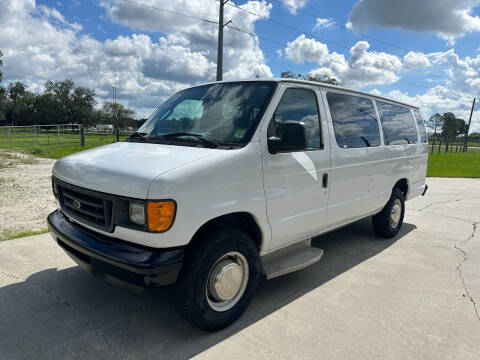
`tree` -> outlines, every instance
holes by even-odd
[[[323,77],[321,77],[317,75],[308,75],[304,77],[304,80],[312,81],[322,83],[333,85],[337,85],[339,84],[337,79],[330,77],[327,75],[323,75]]]
[[[442,135],[449,139],[454,139],[458,136],[465,133],[467,129],[467,125],[463,119],[456,118],[454,114],[450,112],[442,114]]]
[[[108,124],[113,124],[115,128],[123,128],[131,124],[133,117],[135,113],[134,111],[123,106],[122,104],[110,102],[105,102],[102,107],[102,111],[104,114],[104,118]]]
[[[425,119],[425,127],[433,132],[433,137],[436,138],[438,137],[438,134],[441,129],[443,124],[443,120],[442,116],[438,113],[431,115],[426,121]]]
[[[302,74],[298,73],[299,74],[295,74],[291,71],[289,70],[287,71],[281,72],[280,77],[283,78],[298,79],[302,79]]]
[[[50,105],[52,106],[51,110],[54,115],[56,119],[55,123],[69,123],[71,119],[70,118],[73,113],[73,102],[70,96],[71,93],[74,89],[74,85],[72,79],[66,79],[62,81],[51,81],[49,80],[45,82],[45,87],[44,94],[51,95],[55,102]]]
[[[1,50],[0,51],[0,83],[2,82],[3,74],[3,72],[1,68],[2,68],[3,64],[3,62],[1,58],[2,58],[3,54]]]
[[[44,91],[40,93],[34,93],[28,90],[25,84],[19,82],[9,83],[6,88],[0,85],[0,125],[23,125],[63,124],[67,123],[85,125],[90,125],[102,123],[109,123],[121,128],[128,126],[137,127],[142,123],[134,119],[135,112],[119,104],[105,103],[102,110],[95,109],[96,102],[94,90],[75,85],[71,79],[66,79],[61,81],[46,81]]]
[[[0,87],[0,126],[3,125],[8,125],[6,117],[7,108],[9,104],[9,100],[7,96],[7,92],[5,88],[1,86]]]
[[[9,83],[7,88],[7,92],[10,102],[11,103],[7,106],[6,113],[7,122],[13,125],[20,125],[21,120],[24,114],[24,110],[22,106],[22,100],[25,95],[26,91],[25,85],[18,81],[14,83]]]
[[[296,74],[289,70],[283,72],[281,72],[280,77],[283,78],[295,79],[304,80],[335,85],[339,84],[338,80],[327,75],[323,75],[322,77],[318,75],[313,75],[309,74],[307,75],[303,75],[300,73]]]
[[[96,104],[95,95],[95,91],[81,87],[76,87],[71,95],[71,98],[73,106],[73,110],[72,119],[74,123],[85,124],[91,124],[95,121],[92,116],[95,104]]]

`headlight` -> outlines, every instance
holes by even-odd
[[[141,202],[129,202],[129,220],[133,223],[140,225],[145,225],[146,223],[145,208],[145,204]]]
[[[172,200],[165,200],[163,201],[148,201],[147,204],[148,231],[153,232],[162,232],[166,231],[170,228],[173,223],[175,217],[176,209],[176,203]]]

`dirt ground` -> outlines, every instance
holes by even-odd
[[[47,215],[56,208],[55,202],[51,190],[51,174],[53,165],[55,160],[39,158],[19,153],[0,152],[0,240],[6,239],[20,235],[47,229],[46,220]]]

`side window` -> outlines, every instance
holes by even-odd
[[[419,130],[420,136],[422,143],[427,143],[427,135],[423,119],[419,110],[414,110],[414,113]]]
[[[316,95],[312,90],[289,88],[285,92],[274,114],[268,130],[268,136],[276,136],[281,137],[281,123],[288,121],[302,122],[305,124],[307,145],[308,148],[322,148],[319,116]]]
[[[408,108],[379,101],[377,101],[377,105],[379,112],[384,134],[384,140],[386,145],[412,144],[417,142],[417,132],[411,112]]]
[[[378,123],[374,106],[372,100],[361,97],[328,92],[327,99],[334,128],[336,140],[338,145],[343,148],[355,148],[376,146],[380,146],[380,135]]]

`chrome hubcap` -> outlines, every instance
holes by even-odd
[[[206,289],[207,300],[212,309],[219,311],[226,311],[233,307],[241,298],[246,288],[248,281],[249,267],[245,257],[240,252],[229,252],[218,259],[212,268],[209,274]]]
[[[401,215],[401,211],[402,207],[401,203],[399,199],[395,199],[395,200],[391,209],[390,218],[391,226],[394,228],[398,226],[400,219]]]

